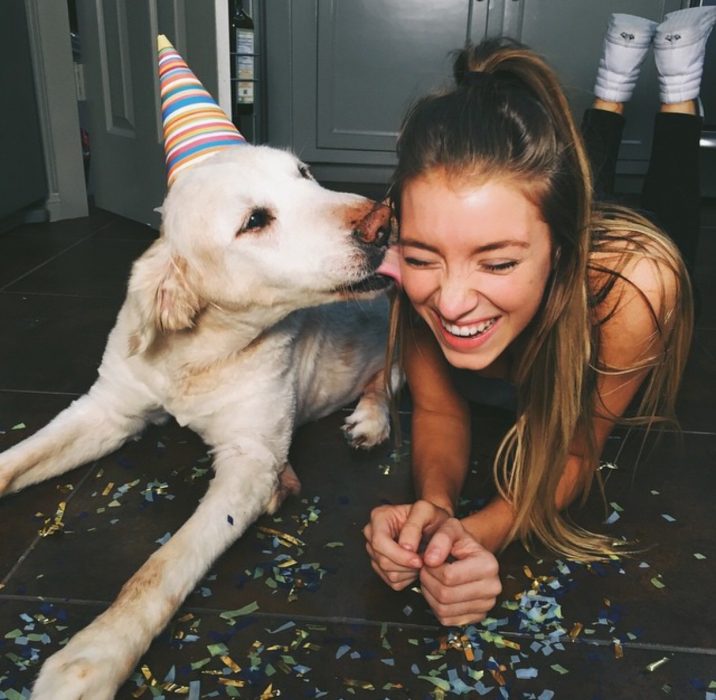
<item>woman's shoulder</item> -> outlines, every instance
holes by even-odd
[[[618,314],[628,316],[646,313],[656,319],[662,318],[672,310],[683,295],[688,293],[688,276],[677,249],[673,242],[647,220],[634,212],[619,208],[602,211],[595,219],[592,234],[592,243],[588,264],[588,282],[592,307],[599,322]]]
[[[691,299],[687,271],[673,242],[645,219],[632,212],[617,210],[595,220],[588,269],[588,279],[593,321],[599,328],[601,360],[607,365],[613,367],[625,367],[664,348],[675,325],[689,323]]]

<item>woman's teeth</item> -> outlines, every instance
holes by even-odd
[[[493,318],[476,324],[460,326],[449,323],[441,319],[441,322],[443,326],[450,334],[461,337],[473,337],[481,334],[485,332],[494,325],[497,319]]]

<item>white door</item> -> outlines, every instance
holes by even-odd
[[[155,227],[159,226],[159,215],[155,210],[164,198],[166,187],[157,65],[156,37],[159,32],[166,35],[214,97],[219,101],[220,64],[216,56],[223,56],[228,70],[228,13],[226,1],[186,0],[77,0],[77,12],[85,75],[91,160],[90,171],[90,190],[96,206]]]

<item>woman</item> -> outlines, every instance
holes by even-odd
[[[412,398],[412,461],[416,503],[377,507],[364,531],[373,569],[393,589],[401,590],[419,578],[423,594],[440,621],[448,626],[478,621],[492,608],[501,589],[496,554],[515,538],[537,540],[559,554],[583,560],[605,558],[616,551],[610,539],[573,526],[559,512],[591,486],[605,441],[616,422],[647,424],[672,417],[677,386],[686,360],[692,325],[692,305],[687,271],[674,243],[643,217],[624,208],[593,205],[590,169],[584,146],[554,72],[534,53],[508,40],[493,40],[459,53],[454,68],[456,87],[448,93],[423,98],[407,115],[398,144],[399,163],[391,192],[401,228],[393,272],[402,285],[393,310],[393,344],[405,371]],[[518,419],[503,440],[494,464],[498,495],[480,511],[456,519],[455,507],[466,476],[471,445],[470,412],[462,381],[466,373],[479,383],[515,387]],[[641,388],[637,416],[627,420],[623,414]]]

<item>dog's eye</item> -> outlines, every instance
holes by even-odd
[[[304,164],[300,164],[298,167],[299,173],[303,179],[307,179],[312,180],[314,179],[310,171],[309,167]]]
[[[252,211],[248,219],[239,232],[240,233],[251,231],[258,231],[268,226],[272,219],[270,212],[264,208],[257,208]]]

